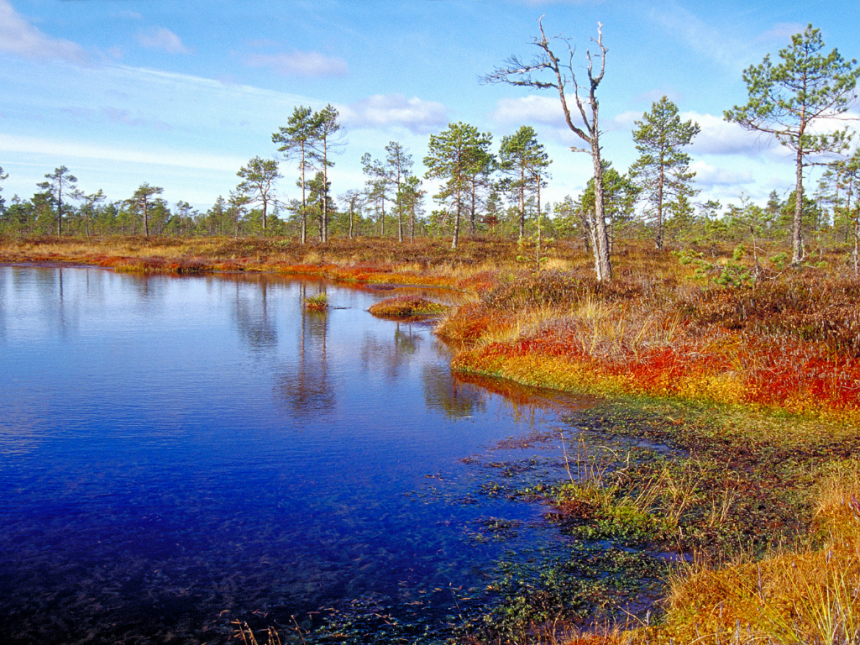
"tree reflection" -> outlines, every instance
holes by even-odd
[[[50,268],[33,269],[29,268],[10,268],[10,295],[31,292],[36,296],[33,300],[15,302],[6,302],[5,306],[15,307],[15,317],[48,330],[55,330],[61,338],[75,332],[80,327],[81,305],[89,295],[81,289],[80,271],[87,271],[87,277],[90,270],[78,269]],[[5,305],[0,305],[1,312]],[[1,328],[6,323],[0,323]]]
[[[237,328],[242,339],[246,341],[251,348],[259,351],[276,349],[278,340],[277,329],[273,314],[269,311],[268,296],[268,282],[266,276],[260,276],[259,285],[248,284],[243,281],[236,280],[235,313]]]
[[[391,381],[399,379],[402,375],[402,369],[412,358],[417,352],[422,336],[415,332],[411,324],[401,325],[398,321],[395,328],[393,342],[381,340],[370,332],[366,332],[361,349],[361,358],[364,369],[369,370],[376,366],[380,366],[387,380]]]
[[[453,418],[459,418],[468,417],[485,410],[488,393],[484,390],[476,386],[458,381],[451,373],[449,368],[444,366],[430,365],[425,367],[422,372],[422,385],[426,404],[429,409],[440,411]]]
[[[296,363],[278,377],[275,385],[276,397],[285,403],[289,412],[297,418],[305,419],[331,412],[336,406],[336,397],[332,381],[328,373],[327,356],[328,317],[325,311],[320,312],[308,310],[304,306],[304,300],[308,296],[306,283],[301,283],[299,290],[299,306],[301,310],[298,355]],[[325,293],[325,285],[321,282],[317,288],[317,293]]]

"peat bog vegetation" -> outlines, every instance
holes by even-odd
[[[613,281],[596,282],[590,257],[572,243],[555,242],[543,250],[544,261],[532,262],[534,248],[495,238],[467,238],[454,250],[444,240],[420,238],[411,244],[378,237],[302,244],[286,238],[7,238],[0,240],[0,263],[95,265],[122,271],[154,273],[259,272],[309,274],[381,288],[391,284],[431,285],[459,291],[464,303],[445,312],[429,301],[400,297],[381,302],[379,316],[440,315],[435,332],[453,347],[452,369],[467,378],[489,378],[501,392],[511,383],[595,395],[594,406],[569,413],[570,438],[565,445],[566,477],[560,482],[519,487],[498,485],[487,493],[545,501],[548,520],[577,539],[569,557],[546,566],[531,577],[511,572],[493,585],[501,600],[484,619],[465,624],[459,640],[472,642],[621,643],[856,643],[860,637],[860,397],[860,283],[846,263],[844,248],[820,249],[814,265],[786,266],[778,245],[751,254],[719,243],[685,250],[655,250],[649,242],[615,241]],[[255,636],[241,623],[234,636],[249,643]],[[306,306],[325,310],[326,302],[306,302]],[[487,529],[502,532],[516,527],[494,526]],[[586,451],[581,442],[605,448]],[[663,557],[642,558],[644,551]]]

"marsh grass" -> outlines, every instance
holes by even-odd
[[[305,298],[304,302],[306,309],[319,312],[327,310],[328,306],[328,297],[326,293],[319,293],[319,294]]]
[[[662,642],[743,643],[761,642],[777,644],[852,645],[860,642],[860,504],[856,496],[860,489],[860,461],[851,459],[835,465],[820,486],[815,519],[817,530],[806,542],[793,548],[779,548],[760,560],[744,557],[721,568],[698,564],[677,570],[670,581],[666,619],[660,634]]]
[[[274,627],[269,627],[265,628],[265,641],[258,641],[257,636],[247,622],[237,620],[230,622],[234,627],[234,631],[232,635],[233,640],[241,640],[244,645],[282,645],[280,635]]]
[[[399,318],[411,318],[425,316],[440,315],[449,311],[449,306],[434,302],[424,297],[409,295],[401,295],[379,301],[370,307],[368,311],[372,314],[377,316]]]
[[[812,413],[860,419],[860,309],[857,305],[860,288],[856,280],[836,275],[786,274],[781,283],[767,282],[752,288],[697,285],[670,275],[661,281],[631,273],[607,286],[571,272],[535,272],[500,272],[497,286],[479,293],[478,301],[446,318],[437,330],[441,336],[472,345],[455,360],[454,367],[463,371],[506,377],[533,385],[598,392],[626,392],[783,409],[793,413]]]
[[[308,274],[352,282],[445,285],[467,293],[465,303],[444,315],[437,333],[460,344],[452,366],[466,374],[493,376],[547,388],[619,396],[612,405],[573,415],[572,423],[583,430],[670,443],[688,456],[672,459],[628,460],[625,455],[581,456],[570,463],[573,476],[555,488],[555,502],[579,534],[641,544],[647,542],[699,554],[693,565],[680,565],[670,579],[664,617],[657,625],[621,626],[578,632],[559,618],[560,605],[533,590],[513,589],[538,603],[513,606],[519,636],[498,642],[589,643],[800,643],[842,645],[860,643],[860,468],[851,455],[860,450],[860,283],[841,268],[837,251],[822,253],[830,269],[788,269],[752,286],[719,286],[708,272],[697,276],[673,256],[633,243],[617,245],[615,281],[607,286],[592,279],[590,258],[563,242],[556,243],[543,271],[529,271],[516,261],[516,243],[490,239],[467,240],[453,253],[444,240],[420,240],[410,246],[383,239],[335,240],[324,246],[267,238],[137,238],[0,240],[0,261],[93,264],[134,272],[264,271]],[[581,562],[569,562],[546,584],[566,599]],[[730,248],[701,248],[715,267],[726,266],[732,256]]]

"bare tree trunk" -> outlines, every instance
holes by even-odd
[[[854,242],[853,255],[854,273],[855,279],[860,277],[860,209],[854,218]]]
[[[594,248],[596,273],[598,281],[602,282],[612,280],[612,275],[610,256],[610,248],[607,233],[604,206],[603,181],[602,183],[603,170],[600,152],[600,147],[596,136],[592,136],[592,155],[594,170],[595,209],[595,228],[596,238]],[[597,117],[595,109],[593,128],[597,133]]]
[[[796,186],[795,197],[796,201],[793,221],[792,242],[793,253],[792,264],[800,264],[803,260],[802,218],[803,208],[803,151],[802,144],[798,144],[796,163]],[[801,138],[803,133],[801,130]]]
[[[321,241],[326,244],[328,240],[328,200],[327,163],[327,140],[323,139],[323,175],[322,198],[322,210],[320,226]]]
[[[520,207],[519,230],[519,241],[523,240],[524,236],[525,208],[524,203],[525,186],[524,171],[524,167],[521,165],[520,197]]]
[[[401,243],[403,242],[403,221],[402,212],[403,208],[402,201],[402,196],[400,196],[400,187],[399,174],[398,177],[398,197],[397,201],[398,221],[398,242]]]
[[[655,242],[655,246],[657,250],[662,250],[663,246],[663,200],[664,178],[664,167],[662,161],[660,165],[659,178],[657,192],[657,228]],[[661,149],[661,159],[665,156]]]
[[[542,218],[540,194],[540,177],[538,175],[536,185],[537,216],[537,236],[536,255],[537,267],[540,268],[542,233]]]
[[[475,220],[477,206],[476,202],[477,198],[477,180],[475,176],[472,181],[471,198],[470,221],[470,234],[473,238],[476,234],[476,218]]]
[[[461,213],[461,207],[460,192],[458,189],[457,194],[456,212],[455,216],[453,237],[452,244],[452,249],[456,249],[458,245],[459,229],[460,225]]]

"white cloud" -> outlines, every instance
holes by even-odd
[[[690,112],[681,112],[680,117],[685,120],[692,120],[700,125],[701,131],[693,140],[691,147],[692,153],[701,154],[758,156],[763,155],[782,161],[795,154],[781,144],[770,134],[747,130],[736,123],[730,123],[720,116]],[[811,124],[809,131],[814,134],[830,133],[847,127],[857,132],[858,114],[851,112],[834,117],[818,119]]]
[[[7,53],[38,61],[61,60],[81,65],[88,63],[88,57],[81,46],[70,41],[50,37],[31,25],[13,9],[8,0],[0,0],[0,52]]]
[[[635,121],[643,119],[643,113],[636,111],[627,111],[617,115],[607,122],[604,123],[608,131],[621,130],[633,130],[635,126]]]
[[[244,163],[245,159],[216,155],[211,155],[163,149],[149,151],[137,148],[127,149],[113,145],[102,145],[72,141],[63,141],[51,138],[10,135],[0,133],[0,151],[7,152],[48,155],[57,158],[82,158],[130,163],[150,164],[160,166],[213,170],[233,172]]]
[[[695,181],[697,185],[706,187],[719,186],[736,186],[742,184],[747,184],[754,181],[752,172],[747,170],[741,171],[728,170],[723,168],[719,168],[709,164],[701,160],[695,160],[690,165],[690,170],[696,173]]]
[[[167,28],[160,27],[144,32],[140,32],[137,36],[138,42],[145,47],[152,49],[159,49],[174,54],[188,54],[192,51],[184,45],[179,37],[173,32]]]
[[[558,128],[567,128],[560,102],[558,97],[532,95],[513,99],[502,99],[498,102],[496,111],[492,114],[496,122],[510,124],[537,123],[552,126]],[[573,102],[569,102],[569,107],[573,110],[578,110]],[[578,114],[572,114],[575,118]]]
[[[336,76],[344,76],[348,74],[349,70],[347,62],[342,59],[329,57],[316,52],[295,52],[286,54],[255,54],[247,55],[244,59],[246,64],[252,67],[268,67],[281,74],[287,76],[315,77]]]
[[[695,154],[734,155],[743,155],[756,156],[768,152],[780,154],[776,151],[780,146],[771,136],[746,130],[736,123],[729,123],[721,117],[708,114],[700,114],[692,111],[679,114],[683,120],[691,120],[699,124],[701,131],[693,140],[690,150]]]
[[[417,134],[426,134],[446,125],[448,121],[448,110],[443,104],[433,101],[427,101],[414,97],[410,99],[401,94],[391,94],[387,95],[374,95],[340,109],[343,123],[352,127],[385,129],[389,127],[403,127]]]

